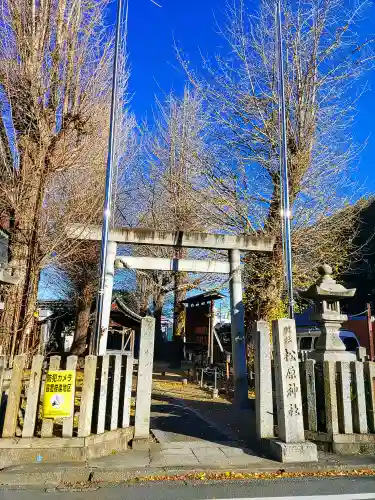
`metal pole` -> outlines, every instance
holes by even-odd
[[[210,364],[212,365],[214,361],[214,302],[212,299],[210,302],[210,347],[209,351],[210,355]]]
[[[286,252],[285,247],[285,227],[283,215],[283,185],[282,181],[283,175],[283,162],[281,153],[281,149],[279,146],[279,184],[281,208],[280,214],[281,216],[281,227],[282,249],[282,253],[284,276],[284,282],[287,282],[286,270],[285,261]],[[279,140],[281,143],[282,131],[282,117],[281,106],[279,104],[278,110]],[[276,37],[276,41],[278,41],[278,7],[276,1],[275,9]],[[277,63],[277,70],[279,74],[280,68],[280,61],[279,52],[277,48],[277,57],[276,55]]]
[[[97,302],[96,319],[93,345],[94,354],[98,354],[102,322],[103,308],[105,273],[109,229],[111,213],[112,186],[113,164],[115,137],[115,129],[118,81],[117,75],[118,70],[121,28],[122,6],[122,0],[118,0],[117,9],[116,30],[113,69],[112,82],[112,87],[108,149],[105,188],[105,197],[103,211],[103,220],[100,259],[100,273],[99,286],[97,298]]]
[[[288,298],[288,303],[289,317],[292,319],[294,315],[293,281],[292,268],[291,230],[290,225],[291,213],[289,201],[288,161],[287,160],[286,114],[285,95],[284,69],[283,54],[282,24],[281,17],[281,0],[277,0],[277,20],[276,18],[278,41],[278,47],[279,91],[279,99],[281,110],[281,145],[280,149],[281,159],[281,182],[282,204],[283,231],[284,239],[283,245],[284,251],[284,266],[286,279]]]
[[[368,330],[369,350],[370,357],[370,361],[374,361],[374,347],[373,336],[372,323],[372,319],[371,304],[367,302],[367,312]]]
[[[210,312],[207,316],[209,321],[208,328],[207,347],[207,359],[208,363],[210,363],[211,355],[210,348],[211,350],[211,317]]]

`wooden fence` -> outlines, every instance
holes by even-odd
[[[315,441],[332,442],[341,440],[337,436],[352,436],[352,442],[364,442],[367,437],[370,442],[375,442],[375,363],[358,361],[348,362],[340,362],[326,361],[322,363],[318,363],[313,360],[300,361],[300,373],[303,409],[304,427],[308,438]]]
[[[0,433],[2,438],[20,437],[24,438],[39,437],[43,438],[60,437],[66,438],[77,437],[83,438],[93,434],[102,434],[107,430],[111,431],[129,427],[132,395],[133,357],[125,355],[86,356],[83,370],[77,367],[77,356],[69,356],[63,363],[59,356],[53,356],[48,360],[39,355],[33,357],[30,367],[28,369],[26,356],[20,355],[15,357],[12,370],[6,370],[6,358],[0,355],[0,392],[1,396]],[[48,369],[53,371],[62,369],[75,370],[76,374],[71,416],[66,418],[47,419],[43,417],[43,408],[44,386]]]

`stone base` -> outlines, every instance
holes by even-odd
[[[313,359],[318,362],[329,361],[339,362],[337,361],[349,362],[356,361],[357,359],[356,354],[346,351],[312,351],[308,356],[309,359]]]
[[[219,397],[219,390],[217,389],[213,389],[212,392],[212,398],[214,399]]]
[[[262,446],[266,446],[271,456],[282,463],[289,463],[318,462],[318,457],[317,446],[313,443],[307,441],[299,443],[287,443],[273,439],[261,439]]]
[[[128,446],[128,442],[133,438],[133,427],[109,431],[99,435],[91,435],[85,438],[60,438],[56,437],[48,438],[4,438],[0,439],[0,468],[23,464],[39,462],[43,463],[86,462],[90,459],[102,457],[124,452]]]
[[[333,444],[332,445],[333,452],[342,455],[375,454],[375,434],[340,434],[338,435],[333,435],[332,440]]]
[[[132,448],[133,450],[142,451],[146,451],[150,449],[151,442],[149,438],[149,437],[145,438],[134,438],[132,441]]]

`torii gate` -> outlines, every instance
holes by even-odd
[[[122,228],[109,230],[105,276],[103,312],[99,348],[99,356],[106,353],[108,331],[115,267],[123,267],[124,263],[128,267],[134,269],[164,270],[206,273],[225,273],[230,274],[230,294],[232,353],[234,377],[235,402],[241,405],[247,401],[248,397],[246,354],[246,343],[244,327],[244,312],[242,290],[240,252],[244,251],[263,252],[272,252],[274,245],[274,238],[261,236],[216,234],[178,231],[171,232],[143,229],[133,229]],[[227,250],[229,259],[225,261],[179,259],[120,256],[116,256],[118,243],[129,244],[226,250]],[[68,228],[67,235],[70,239],[101,241],[102,231],[100,226],[86,226],[79,224],[73,224]]]

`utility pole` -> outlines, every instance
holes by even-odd
[[[294,319],[294,306],[293,285],[292,264],[291,233],[290,223],[291,213],[289,198],[288,160],[287,153],[287,134],[286,115],[285,90],[283,52],[282,21],[281,4],[281,0],[276,0],[277,50],[278,67],[279,77],[278,81],[279,101],[280,140],[280,187],[282,215],[282,229],[283,251],[284,269],[288,298],[288,309],[290,318]]]
[[[112,82],[112,87],[109,136],[105,186],[105,197],[103,211],[103,220],[100,257],[100,271],[99,286],[98,290],[95,328],[93,341],[91,345],[94,354],[98,354],[99,348],[102,325],[103,310],[107,252],[108,246],[108,238],[111,215],[112,189],[113,162],[114,156],[117,96],[119,55],[121,31],[122,5],[123,0],[117,0],[117,6],[116,29],[113,67]]]

